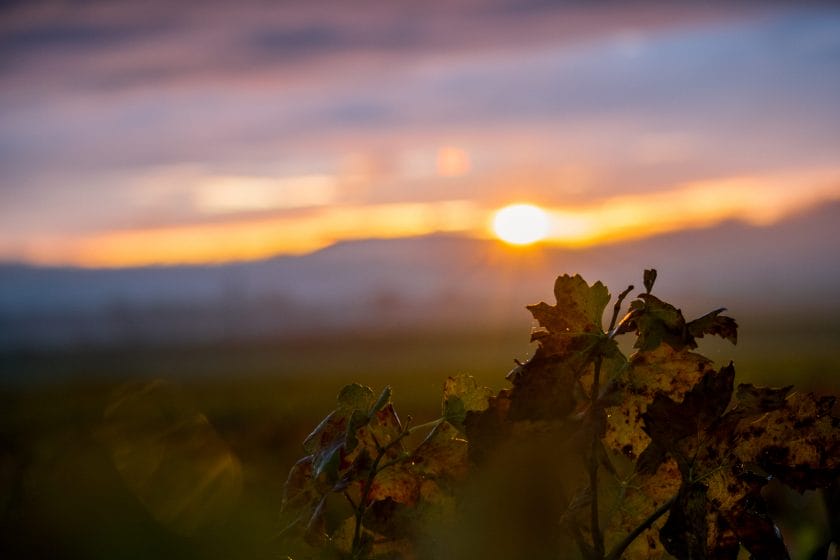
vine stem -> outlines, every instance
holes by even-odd
[[[598,470],[600,437],[598,427],[600,406],[599,408],[598,395],[600,391],[600,374],[602,358],[600,354],[595,358],[593,382],[591,392],[592,436],[588,468],[589,472],[591,499],[590,521],[594,556],[599,560],[604,559],[604,544],[603,535],[600,528],[598,496]]]
[[[592,422],[592,433],[588,466],[591,499],[590,504],[590,527],[592,538],[592,557],[598,560],[603,560],[605,553],[604,537],[600,526],[598,492],[598,477],[600,442],[600,427],[602,408],[599,398],[601,369],[603,360],[603,349],[597,353],[594,362],[594,368],[590,399],[591,403],[590,410]],[[616,332],[615,326],[623,301],[634,288],[631,284],[627,289],[620,293],[614,306],[608,331],[613,337]]]
[[[374,437],[377,449],[377,455],[372,464],[367,478],[364,483],[359,503],[354,508],[355,525],[351,551],[352,557],[355,559],[361,558],[362,551],[362,524],[364,516],[366,512],[370,494],[375,477],[383,470],[399,462],[400,458],[389,462],[380,467],[380,463],[390,449],[400,443],[404,438],[410,434],[412,430],[406,426],[394,440],[382,447]],[[346,496],[351,505],[354,505],[349,496]],[[423,426],[417,426],[418,429]]]
[[[375,477],[383,470],[401,461],[399,458],[386,463],[380,467],[381,462],[388,450],[412,433],[426,428],[435,427],[442,422],[444,418],[440,418],[419,425],[410,427],[406,426],[394,440],[384,447],[380,446],[376,441],[378,452],[362,490],[362,495],[358,505],[345,493],[346,497],[354,510],[355,524],[352,545],[352,552],[353,558],[358,558],[362,551],[361,534],[364,516],[366,511],[370,493]]]
[[[360,558],[362,550],[361,535],[362,521],[367,508],[367,504],[374,479],[378,471],[379,463],[385,454],[386,448],[381,448],[371,467],[370,473],[364,484],[360,501],[354,512],[355,522],[354,533],[352,545],[352,554],[353,558]]]
[[[603,560],[619,560],[624,552],[634,540],[646,530],[671,508],[678,496],[674,495],[653,512],[640,524],[632,531],[620,542],[616,545]]]
[[[663,515],[668,512],[677,498],[676,494],[661,505],[611,549],[609,553],[605,555],[603,536],[599,526],[597,495],[597,473],[598,463],[597,454],[599,440],[598,431],[593,428],[593,434],[591,454],[589,465],[590,483],[592,495],[592,503],[591,520],[594,550],[592,555],[599,560],[619,560],[631,543],[650,527]],[[608,330],[609,338],[613,338],[618,332],[617,322],[621,306],[624,300],[635,287],[631,285],[620,293],[614,306],[611,320]],[[596,358],[592,394],[592,410],[593,418],[597,418],[598,406],[597,396],[600,388],[600,369],[602,358],[600,355]],[[633,313],[628,313],[619,324],[623,324],[633,318]]]

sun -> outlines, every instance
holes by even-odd
[[[549,217],[545,211],[531,204],[513,204],[505,207],[497,211],[493,219],[493,231],[501,240],[514,245],[526,245],[534,243],[547,237],[550,228]]]

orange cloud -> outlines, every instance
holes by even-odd
[[[481,225],[481,215],[472,203],[464,201],[445,201],[430,203],[408,203],[367,206],[336,206],[320,208],[300,215],[181,226],[106,232],[81,236],[45,237],[28,240],[21,253],[23,260],[39,264],[70,264],[91,267],[116,267],[158,264],[201,263],[264,258],[278,254],[300,254],[313,251],[345,239],[407,237],[439,232],[473,231]]]
[[[567,246],[583,246],[599,243],[640,238],[677,230],[710,226],[728,219],[738,219],[757,226],[769,225],[786,216],[827,201],[840,199],[840,170],[833,169],[808,172],[789,173],[770,176],[745,176],[690,183],[665,191],[614,197],[577,207],[548,209],[551,220],[551,232],[546,241]]]

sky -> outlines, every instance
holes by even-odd
[[[216,262],[308,253],[344,240],[414,236],[442,232],[487,239],[494,211],[524,201],[545,208],[551,221],[548,244],[584,246],[707,226],[734,219],[761,227],[840,198],[840,6],[827,3],[599,3],[497,0],[401,2],[384,0],[243,2],[201,1],[44,1],[4,2],[0,8],[0,261],[97,267]]]

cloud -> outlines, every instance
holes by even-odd
[[[823,7],[784,9],[763,4],[688,6],[657,3],[589,5],[503,0],[407,3],[372,0],[354,2],[352,11],[337,2],[240,3],[154,2],[28,2],[6,7],[0,22],[0,167],[0,241],[65,232],[100,232],[123,228],[193,227],[222,216],[255,217],[261,205],[274,210],[308,198],[306,182],[276,189],[258,183],[292,177],[328,177],[336,183],[330,198],[341,204],[409,204],[468,199],[480,204],[504,204],[513,196],[556,205],[671,188],[673,184],[833,164],[840,139],[838,123],[840,11]],[[244,177],[246,196],[234,201],[226,187],[198,205],[203,177]],[[447,174],[434,171],[442,149],[460,158]],[[362,161],[366,172],[346,174],[342,168],[348,160]]]
[[[47,1],[33,1],[6,9],[2,24],[3,80],[20,94],[30,84],[77,91],[104,90],[151,86],[158,87],[192,82],[215,83],[238,79],[240,87],[253,87],[259,83],[300,83],[322,78],[323,68],[342,68],[345,63],[377,70],[412,59],[456,56],[489,48],[524,49],[546,43],[572,44],[592,40],[630,28],[643,32],[711,19],[738,17],[745,10],[732,8],[712,10],[690,6],[671,7],[661,3],[613,4],[600,6],[558,4],[473,1],[454,4],[442,0],[409,4],[379,0],[355,1],[351,9],[342,2],[240,2],[235,9],[221,0],[170,2],[155,0],[139,4],[127,1],[62,3]]]
[[[197,212],[209,214],[233,214],[254,211],[263,211],[323,206],[337,202],[337,183],[332,177],[321,175],[306,175],[294,177],[275,178],[252,176],[225,176],[209,177],[195,187],[193,195]]]
[[[726,220],[738,220],[757,226],[768,226],[784,218],[818,205],[840,200],[840,169],[834,168],[800,172],[777,173],[767,176],[737,176],[678,185],[666,191],[618,196],[581,205],[551,210],[552,228],[549,240],[565,246],[586,246],[602,242],[613,242],[646,237],[671,231],[711,226]]]
[[[298,254],[310,252],[347,238],[391,238],[408,237],[438,232],[463,232],[480,229],[484,216],[471,201],[451,200],[432,203],[398,203],[377,205],[321,207],[304,213],[155,228],[131,229],[61,236],[43,235],[29,237],[19,243],[5,248],[0,238],[0,254],[11,255],[20,260],[45,265],[69,265],[95,267],[113,267],[212,262],[265,258],[277,254]]]
[[[832,71],[839,47],[827,39],[813,46],[813,30],[826,37],[825,28],[840,28],[840,15],[784,27],[786,19],[699,27],[683,33],[635,34],[635,53],[628,59],[626,34],[571,47],[563,43],[483,51],[445,58],[415,59],[374,72],[356,64],[352,49],[337,49],[333,59],[324,53],[323,67],[309,69],[313,86],[288,87],[283,65],[263,82],[242,81],[226,64],[237,51],[217,57],[211,41],[202,59],[218,77],[218,84],[194,83],[162,88],[143,83],[156,63],[163,69],[205,46],[201,39],[190,45],[187,35],[171,49],[170,39],[132,53],[102,54],[109,62],[104,74],[141,76],[140,82],[120,93],[97,96],[68,92],[34,93],[34,101],[3,104],[5,131],[1,134],[7,170],[58,165],[71,169],[202,161],[230,161],[251,154],[291,154],[304,150],[338,158],[350,141],[364,148],[405,136],[462,136],[465,129],[478,136],[495,127],[528,130],[548,123],[561,135],[567,130],[597,128],[607,119],[632,131],[642,123],[654,134],[730,135],[744,141],[750,127],[770,128],[820,140],[785,144],[792,152],[825,151],[838,136],[825,112],[837,111],[832,101],[840,89],[840,77]],[[333,23],[330,31],[283,39],[305,48],[331,34],[355,34]],[[386,49],[372,49],[382,57],[395,56]],[[242,71],[260,73],[244,61]]]

